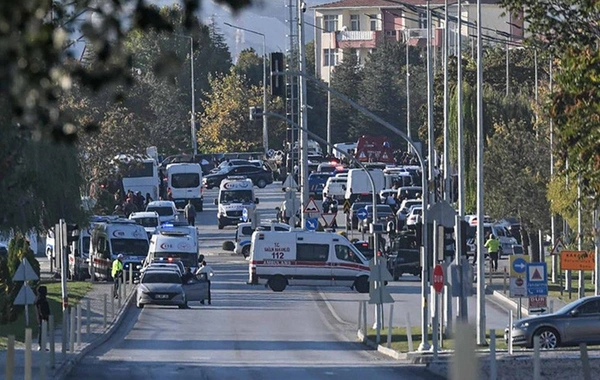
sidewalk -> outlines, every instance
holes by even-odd
[[[93,284],[91,291],[81,301],[81,345],[77,346],[77,334],[75,334],[75,350],[70,353],[68,344],[66,354],[61,353],[62,345],[62,324],[55,327],[55,363],[54,368],[50,368],[50,351],[46,352],[44,356],[47,367],[46,372],[46,379],[63,379],[73,367],[87,353],[107,340],[116,329],[123,317],[126,307],[134,298],[135,286],[127,285],[128,295],[123,297],[120,309],[117,301],[112,298],[112,283],[98,282]],[[32,331],[32,379],[41,379],[40,364],[42,357],[42,353],[38,351],[37,336],[37,326],[33,326]],[[25,373],[25,348],[23,344],[19,344],[15,349],[13,379],[24,379]],[[3,368],[0,374],[0,379],[6,379],[7,351],[0,351],[0,362]],[[87,315],[86,306],[88,298],[90,302],[90,333],[87,335]],[[107,324],[104,328],[104,294],[107,294]],[[114,316],[111,312],[111,300],[114,300]],[[76,306],[71,309],[76,313]]]

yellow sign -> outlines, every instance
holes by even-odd
[[[591,271],[595,270],[595,258],[594,252],[578,251],[569,251],[563,250],[560,254],[560,262],[561,270],[576,270]]]
[[[347,214],[350,212],[351,205],[349,201],[350,200],[345,200],[343,207],[343,211],[346,215]]]
[[[527,265],[530,261],[529,255],[522,255],[518,254],[509,256],[510,268],[510,278],[525,278]]]

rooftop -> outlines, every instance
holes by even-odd
[[[341,0],[312,7],[314,9],[325,9],[348,8],[356,8],[367,7],[371,8],[375,7],[396,8],[401,8],[405,4],[420,6],[426,6],[426,0]],[[496,4],[501,2],[498,0],[481,0],[482,4]],[[431,5],[443,5],[446,0],[431,0]]]

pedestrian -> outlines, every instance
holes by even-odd
[[[145,210],[149,203],[153,201],[152,197],[151,197],[150,193],[146,193],[144,206],[143,209]]]
[[[196,210],[194,206],[191,202],[191,200],[188,200],[188,202],[184,209],[184,214],[186,218],[189,225],[191,226],[195,226]]]
[[[123,256],[122,254],[118,254],[117,259],[114,260],[112,264],[112,269],[111,274],[113,278],[114,283],[113,288],[113,296],[114,298],[118,298],[118,296],[119,282],[122,277],[123,273]]]
[[[134,202],[133,197],[128,197],[123,207],[123,211],[125,215],[125,217],[129,217],[129,216],[131,213],[139,211],[137,207]]]
[[[197,270],[196,275],[203,273],[206,273],[207,280],[208,282],[208,304],[211,305],[211,279],[214,275],[214,271],[211,267],[207,265],[206,261],[202,260],[200,268]],[[204,304],[204,300],[202,300],[200,304]]]
[[[37,296],[34,303],[35,305],[38,323],[39,327],[38,334],[39,351],[46,348],[42,346],[42,325],[43,321],[49,322],[48,321],[50,314],[50,309],[49,304],[47,298],[47,286],[42,285],[37,288]]]
[[[490,257],[490,261],[491,265],[490,272],[496,272],[498,269],[498,265],[499,253],[500,243],[498,239],[491,233],[490,233],[487,240],[484,245],[485,248],[487,248]]]

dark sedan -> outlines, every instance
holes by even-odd
[[[273,183],[273,173],[270,171],[260,167],[252,165],[245,166],[229,166],[225,167],[218,172],[206,175],[203,179],[204,186],[209,189],[220,186],[222,180],[230,176],[242,176],[251,179],[254,185],[260,188],[264,188],[269,184]]]
[[[536,316],[519,320],[513,323],[512,330],[512,341],[514,345],[533,347],[534,337],[539,337],[541,349],[553,349],[560,346],[574,346],[584,343],[596,345],[600,343],[600,296],[591,296],[582,298],[567,305],[555,313]],[[508,327],[505,331],[505,340],[508,341]]]
[[[367,212],[367,218],[358,223],[358,230],[368,232],[369,230],[369,225],[372,223],[380,223],[384,224],[385,229],[387,222],[392,221],[395,223],[395,214],[389,205],[383,205],[379,204],[381,205],[377,205],[377,220],[373,221],[373,205],[366,205],[365,208]]]

